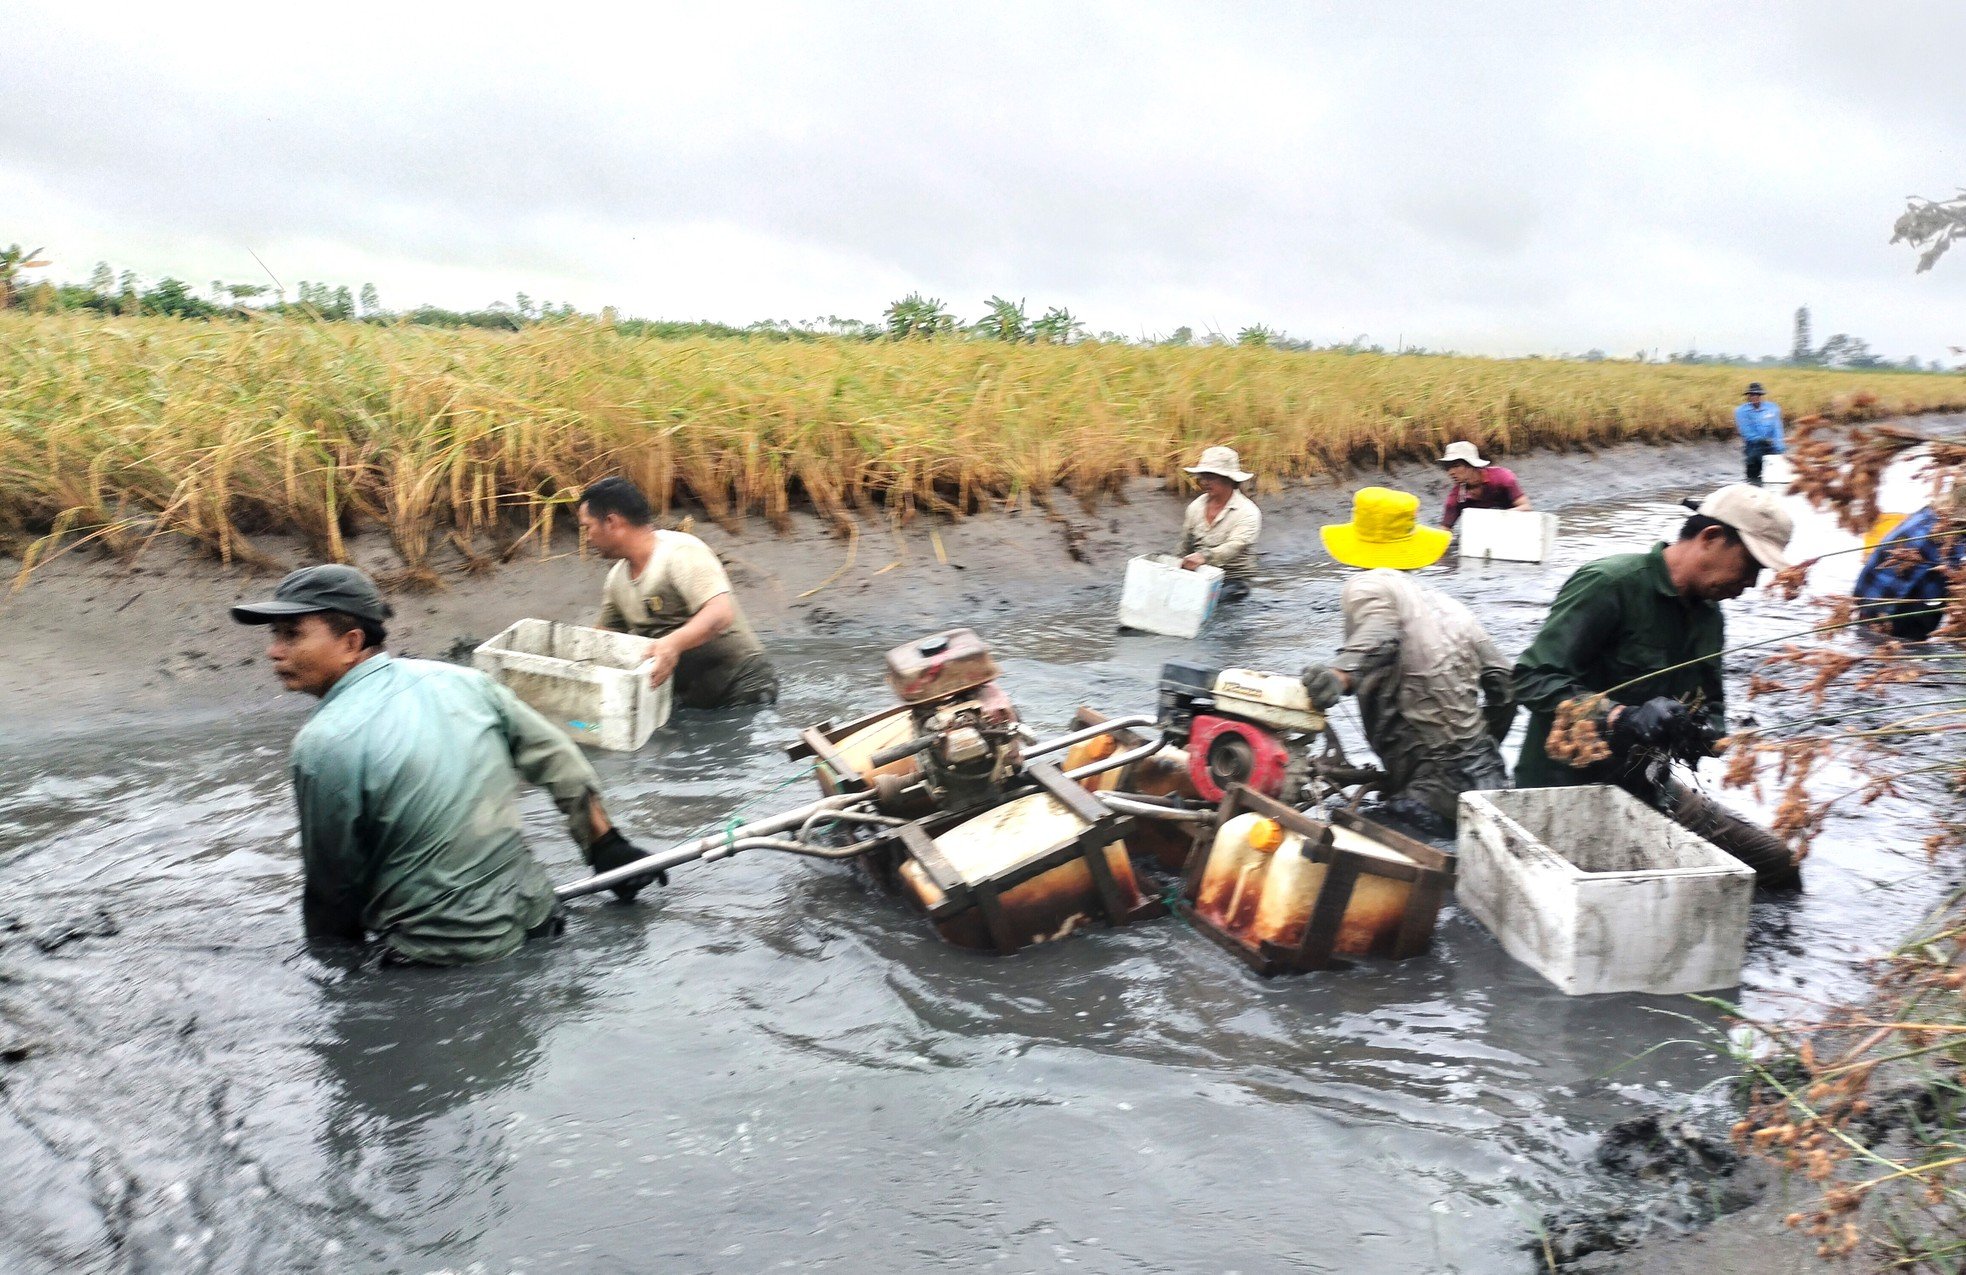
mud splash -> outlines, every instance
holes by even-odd
[[[1523,1239],[1550,1210],[1617,1208],[1634,1187],[1577,1171],[1634,1104],[1694,1116],[1720,1101],[1731,1068],[1714,1050],[1712,1013],[1681,998],[1566,998],[1505,956],[1479,925],[1447,909],[1434,957],[1262,984],[1172,919],[991,960],[942,947],[919,920],[845,870],[761,855],[688,871],[645,906],[584,906],[566,937],[484,970],[381,975],[320,961],[301,950],[284,751],[305,705],[227,722],[161,716],[107,744],[82,735],[0,746],[0,1162],[12,1167],[0,1221],[0,1266],[8,1270],[774,1270],[952,1269],[1521,1271]],[[901,622],[789,616],[769,637],[787,685],[780,707],[751,719],[685,714],[638,755],[597,757],[616,815],[646,843],[663,843],[807,792],[778,750],[795,726],[883,696],[874,653],[928,625],[975,622],[999,646],[1011,691],[1032,721],[1061,727],[1076,704],[1145,709],[1160,661],[1180,654],[1290,670],[1335,641],[1340,573],[1317,551],[1315,520],[1276,518],[1266,538],[1268,581],[1197,644],[1112,632],[1117,586],[1050,579],[1040,560],[984,614],[951,596]],[[1882,802],[1822,839],[1803,894],[1757,901],[1744,999],[1757,1008],[1856,989],[1856,962],[1919,915],[1945,887],[1888,829],[1919,814],[1909,802]],[[1558,560],[1544,568],[1437,568],[1427,578],[1472,604],[1506,651],[1520,650],[1571,567],[1668,533],[1681,496],[1727,478],[1724,451],[1702,450],[1703,473],[1601,502],[1614,479],[1572,494]],[[1756,596],[1731,611],[1732,640],[1800,627],[1802,609]],[[576,866],[548,805],[527,805],[532,842],[562,879]]]

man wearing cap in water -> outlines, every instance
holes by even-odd
[[[1794,525],[1773,494],[1743,483],[1714,490],[1684,521],[1675,544],[1657,543],[1649,552],[1611,556],[1579,567],[1563,585],[1540,632],[1513,668],[1516,697],[1531,713],[1515,776],[1519,787],[1542,787],[1611,783],[1641,786],[1647,763],[1666,756],[1695,761],[1710,754],[1725,730],[1721,653],[1726,642],[1720,602],[1740,596],[1763,571],[1789,567],[1785,553]],[[1568,700],[1590,708],[1588,715],[1611,756],[1578,767],[1550,755],[1546,746],[1558,708]]]
[[[1528,510],[1532,506],[1512,471],[1482,458],[1472,442],[1458,441],[1448,446],[1440,462],[1451,482],[1443,516],[1443,526],[1450,530],[1455,527],[1463,510],[1472,508],[1502,510]]]
[[[1446,530],[1417,525],[1418,498],[1406,492],[1371,486],[1355,493],[1353,521],[1320,529],[1326,550],[1341,563],[1366,569],[1346,581],[1341,594],[1345,642],[1331,662],[1306,666],[1301,676],[1314,708],[1325,712],[1345,694],[1356,695],[1366,736],[1386,770],[1388,805],[1433,832],[1442,819],[1451,828],[1462,791],[1507,788],[1509,777],[1498,746],[1515,716],[1507,661],[1467,607],[1438,590],[1420,584],[1407,573],[1434,564],[1445,552],[1452,536]]]
[[[1785,453],[1785,443],[1781,410],[1777,404],[1766,400],[1764,386],[1759,382],[1751,382],[1746,389],[1743,402],[1736,407],[1735,420],[1737,431],[1742,441],[1746,482],[1757,487],[1762,485],[1763,462],[1767,455]]]
[[[1182,569],[1193,570],[1207,564],[1220,568],[1224,574],[1221,601],[1231,601],[1247,596],[1257,557],[1254,546],[1261,529],[1261,512],[1239,488],[1254,476],[1240,468],[1238,453],[1230,447],[1217,445],[1203,450],[1199,463],[1184,470],[1195,477],[1203,492],[1186,508],[1179,550]]]
[[[451,664],[391,657],[384,648],[390,608],[367,576],[353,567],[323,564],[286,575],[268,599],[231,608],[236,622],[271,627],[267,655],[282,685],[321,700],[295,738],[291,758],[304,870],[302,924],[309,940],[380,940],[385,964],[456,965],[499,959],[529,939],[557,934],[564,923],[547,877],[524,843],[517,803],[520,777],[549,791],[590,864],[601,872],[645,857],[611,825],[600,799],[598,778],[576,744],[486,674]],[[624,900],[660,873],[618,887]]]

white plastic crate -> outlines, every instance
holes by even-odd
[[[604,749],[633,752],[670,718],[674,679],[655,689],[649,685],[648,640],[632,635],[538,619],[522,619],[474,650],[473,664],[512,690],[518,698],[564,728],[578,743]]]
[[[1612,992],[1684,993],[1729,988],[1739,983],[1755,876],[1752,869],[1614,786],[1582,786],[1463,793],[1459,808],[1457,902],[1497,936],[1506,951],[1570,995]]]
[[[1220,596],[1223,574],[1221,569],[1208,564],[1191,571],[1181,568],[1179,558],[1168,555],[1144,555],[1131,558],[1126,571],[1118,619],[1122,627],[1175,637],[1194,638],[1212,614]]]
[[[1546,561],[1554,547],[1558,526],[1556,514],[1537,511],[1469,509],[1463,511],[1457,524],[1460,557],[1465,558],[1536,563]]]

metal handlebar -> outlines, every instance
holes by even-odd
[[[1213,809],[1197,809],[1161,804],[1157,801],[1128,794],[1120,794],[1102,791],[1091,794],[1103,805],[1116,813],[1171,822],[1208,823],[1216,819],[1217,811]]]
[[[719,857],[749,848],[785,848],[764,843],[776,834],[796,828],[812,816],[845,809],[871,801],[867,793],[843,793],[829,796],[784,813],[707,836],[555,889],[555,897],[564,900],[597,892],[640,876],[704,858]],[[826,853],[817,857],[851,857]]]
[[[870,756],[867,763],[870,770],[886,766],[927,750],[936,742],[934,736],[919,736],[874,753]]]
[[[780,814],[706,836],[557,888],[554,897],[564,900],[595,893],[640,876],[695,861],[720,859],[746,850],[765,849],[824,859],[854,858],[873,848],[872,843],[832,847],[814,846],[803,840],[816,824],[831,820],[890,829],[907,821],[873,811],[873,797],[868,792],[835,794]],[[1167,741],[1151,715],[1136,715],[1112,720],[1034,744],[1023,756],[1034,759],[1101,736],[1129,730],[1151,730],[1151,737],[1141,744],[1063,773],[1070,781],[1126,766],[1160,751]],[[1197,821],[1213,817],[1213,812],[1179,810],[1107,794],[1098,795],[1117,811],[1173,821]],[[869,762],[875,768],[917,753],[933,744],[933,737],[919,737],[875,754]]]

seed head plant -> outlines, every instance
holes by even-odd
[[[1797,1022],[1748,1022],[1763,1048],[1748,1064],[1754,1082],[1746,1114],[1733,1130],[1738,1145],[1799,1175],[1816,1195],[1785,1220],[1816,1241],[1819,1256],[1867,1270],[1955,1272],[1966,1265],[1966,914],[1966,892],[1955,892],[1909,942],[1874,962],[1874,995]],[[1903,800],[1931,809],[1917,843],[1939,871],[1957,881],[1966,829],[1957,807],[1966,771],[1966,660],[1957,643],[1966,636],[1966,578],[1953,567],[1946,597],[1930,605],[1942,613],[1938,630],[1925,642],[1905,642],[1883,635],[1860,597],[1823,600],[1817,630],[1760,659],[1747,688],[1759,724],[1728,739],[1725,784],[1775,794],[1774,830],[1802,856],[1840,808]],[[1966,489],[1966,441],[1887,425],[1839,431],[1813,420],[1800,424],[1792,453],[1798,475],[1793,488],[1858,535],[1876,523],[1886,469],[1909,459],[1919,465],[1931,491],[1940,561],[1966,531],[1958,493]],[[1800,595],[1811,562],[1778,576],[1771,587],[1790,599]],[[1908,567],[1925,556],[1909,545],[1884,555]]]

